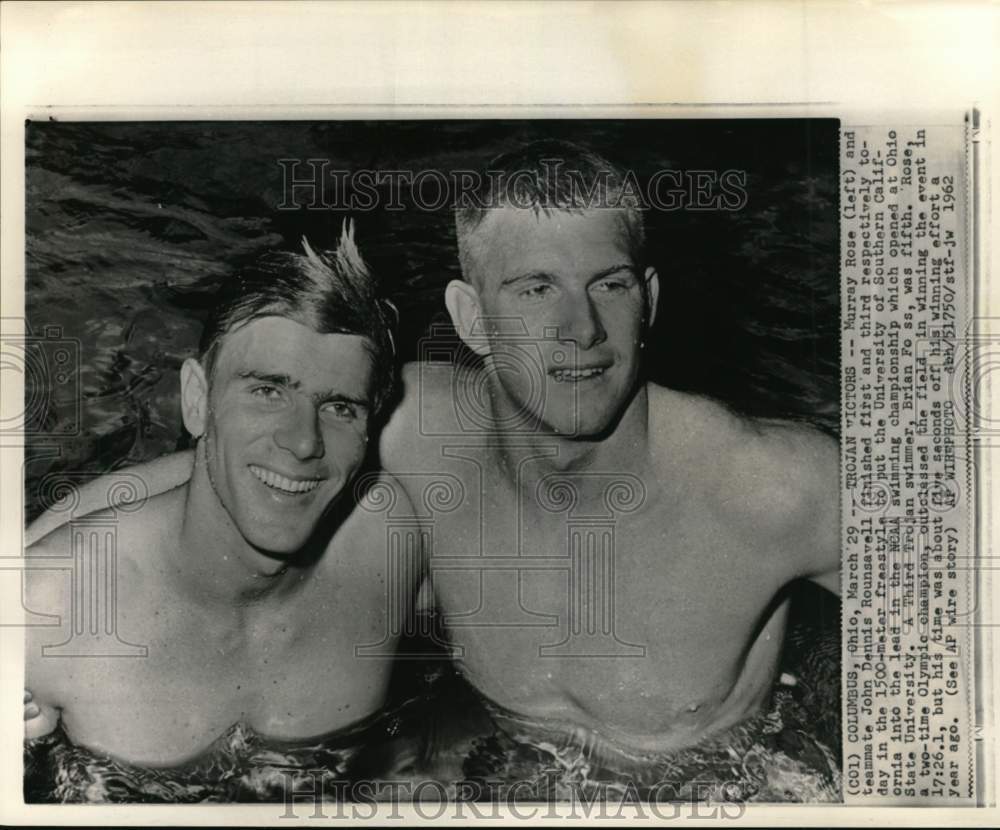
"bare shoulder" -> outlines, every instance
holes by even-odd
[[[24,571],[24,603],[28,611],[41,615],[51,616],[53,625],[37,627],[45,631],[33,631],[36,627],[29,626],[28,634],[44,634],[51,631],[56,621],[62,619],[68,611],[70,594],[70,581],[72,562],[73,529],[67,523],[56,528],[27,548],[24,556],[32,562]]]
[[[384,470],[363,475],[355,484],[355,506],[341,525],[333,532],[320,566],[323,572],[336,573],[342,578],[349,573],[361,579],[361,585],[374,586],[377,582],[376,577],[384,577],[390,548],[398,542],[392,536],[412,532],[414,512],[411,501],[404,488],[394,476]],[[417,545],[407,546],[407,539],[399,539],[400,549],[411,549],[418,555],[417,570],[421,568],[423,552]]]
[[[749,422],[747,426],[748,440],[737,446],[730,465],[731,484],[721,492],[726,493],[724,507],[736,518],[744,532],[767,544],[785,565],[788,578],[810,578],[836,593],[841,554],[839,446],[833,438],[805,425],[774,422]],[[731,505],[741,505],[735,512]]]
[[[330,545],[342,550],[345,546],[360,549],[375,543],[384,544],[387,523],[407,522],[415,516],[410,498],[401,483],[390,473],[380,470],[364,474],[354,484],[354,507],[344,521],[334,532]]]
[[[473,370],[460,368],[451,364],[432,362],[412,362],[402,368],[403,396],[381,434],[379,447],[381,465],[387,470],[394,472],[406,472],[423,468],[422,461],[435,456],[442,437],[464,432],[462,415],[463,401],[471,400],[476,391],[463,392],[476,389]]]
[[[40,703],[60,707],[73,695],[75,679],[101,665],[87,661],[44,658],[44,648],[67,642],[77,599],[73,594],[74,568],[92,566],[86,552],[113,556],[116,596],[130,595],[140,605],[145,601],[149,574],[157,570],[159,555],[176,537],[183,506],[183,491],[173,490],[144,501],[133,513],[106,507],[58,525],[27,548],[24,556],[32,562],[25,570],[23,599],[26,610],[46,620],[43,624],[28,626],[26,632],[26,684]]]
[[[410,518],[414,515],[413,507],[409,497],[399,480],[392,473],[382,470],[368,475],[359,483],[358,504],[355,514],[360,517],[376,517],[380,522],[387,518],[402,520]],[[365,519],[366,526],[378,523]]]
[[[78,662],[45,658],[44,650],[67,640],[73,605],[72,588],[72,558],[73,532],[69,525],[63,525],[53,530],[27,549],[24,556],[34,561],[24,570],[23,591],[23,603],[26,613],[32,615],[36,623],[25,626],[25,685],[31,692],[38,705],[60,708],[66,705],[69,692],[67,685],[72,682],[67,672]]]
[[[810,427],[790,422],[757,420],[741,417],[713,400],[650,386],[651,417],[665,424],[662,428],[668,435],[665,449],[663,440],[653,442],[674,459],[682,459],[686,475],[695,478],[692,483],[725,522],[735,524],[740,531],[772,540],[795,536],[808,526],[829,521],[829,514],[837,512],[839,485],[839,453],[837,441]]]
[[[175,536],[181,523],[186,488],[182,487],[118,507],[108,507],[66,518],[27,547],[25,556],[38,563],[27,570],[26,578],[26,599],[39,603],[32,609],[46,614],[41,606],[62,595],[61,585],[68,586],[68,578],[77,554],[95,543],[113,545],[118,578],[122,579],[132,569],[144,570],[147,562]]]
[[[745,440],[735,442],[732,463],[726,465],[733,490],[747,493],[748,518],[777,533],[794,532],[803,525],[821,519],[830,507],[837,508],[839,492],[839,448],[834,439],[806,425],[784,422],[748,421],[744,427]],[[735,492],[723,490],[731,500]]]

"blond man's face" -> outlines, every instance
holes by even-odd
[[[643,283],[652,272],[640,273],[627,244],[623,211],[597,209],[581,213],[552,212],[547,214],[507,206],[490,212],[475,233],[473,283],[477,289],[489,346],[488,362],[496,373],[508,409],[534,418],[542,428],[565,435],[586,436],[602,433],[620,415],[637,386],[646,302]]]

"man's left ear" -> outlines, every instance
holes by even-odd
[[[659,285],[658,274],[655,268],[651,266],[645,270],[644,278],[646,285],[646,290],[649,307],[649,311],[647,319],[647,328],[651,328],[656,318],[658,303]]]
[[[486,357],[490,352],[490,346],[484,335],[485,321],[482,314],[478,291],[472,284],[461,280],[452,280],[447,286],[445,292],[445,304],[457,333],[469,348],[481,357]]]
[[[188,432],[196,439],[202,436],[206,428],[208,408],[208,380],[201,364],[193,358],[187,358],[181,366],[181,398],[183,422]]]

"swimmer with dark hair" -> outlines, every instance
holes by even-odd
[[[33,543],[26,553],[37,565],[26,572],[25,604],[35,612],[59,616],[63,624],[27,628],[25,719],[27,737],[37,738],[59,726],[72,742],[123,764],[163,768],[190,762],[234,728],[284,741],[300,741],[349,729],[380,712],[386,699],[399,621],[411,613],[422,564],[390,573],[382,499],[390,492],[397,512],[407,513],[408,498],[389,473],[367,472],[370,432],[391,392],[394,374],[393,308],[385,302],[353,239],[353,226],[346,222],[337,250],[317,255],[304,240],[302,252],[269,252],[223,285],[205,328],[199,356],[182,364],[180,396],[184,425],[196,442],[190,479],[153,496],[138,510],[94,512],[88,518],[112,517],[116,530],[114,604],[118,629],[101,650],[81,656],[73,651],[74,587],[66,561],[73,544],[70,525],[55,528]],[[361,654],[361,645],[382,643],[380,652]],[[410,580],[387,591],[389,580]]]

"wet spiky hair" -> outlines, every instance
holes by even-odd
[[[281,251],[267,252],[222,285],[203,331],[200,347],[201,363],[211,378],[221,342],[226,335],[261,317],[282,317],[304,325],[320,334],[353,334],[366,338],[373,362],[372,410],[377,412],[391,395],[394,375],[395,351],[392,329],[397,323],[394,305],[379,296],[379,287],[363,259],[354,240],[353,221],[345,220],[337,249],[317,253],[303,236],[303,254]]]

